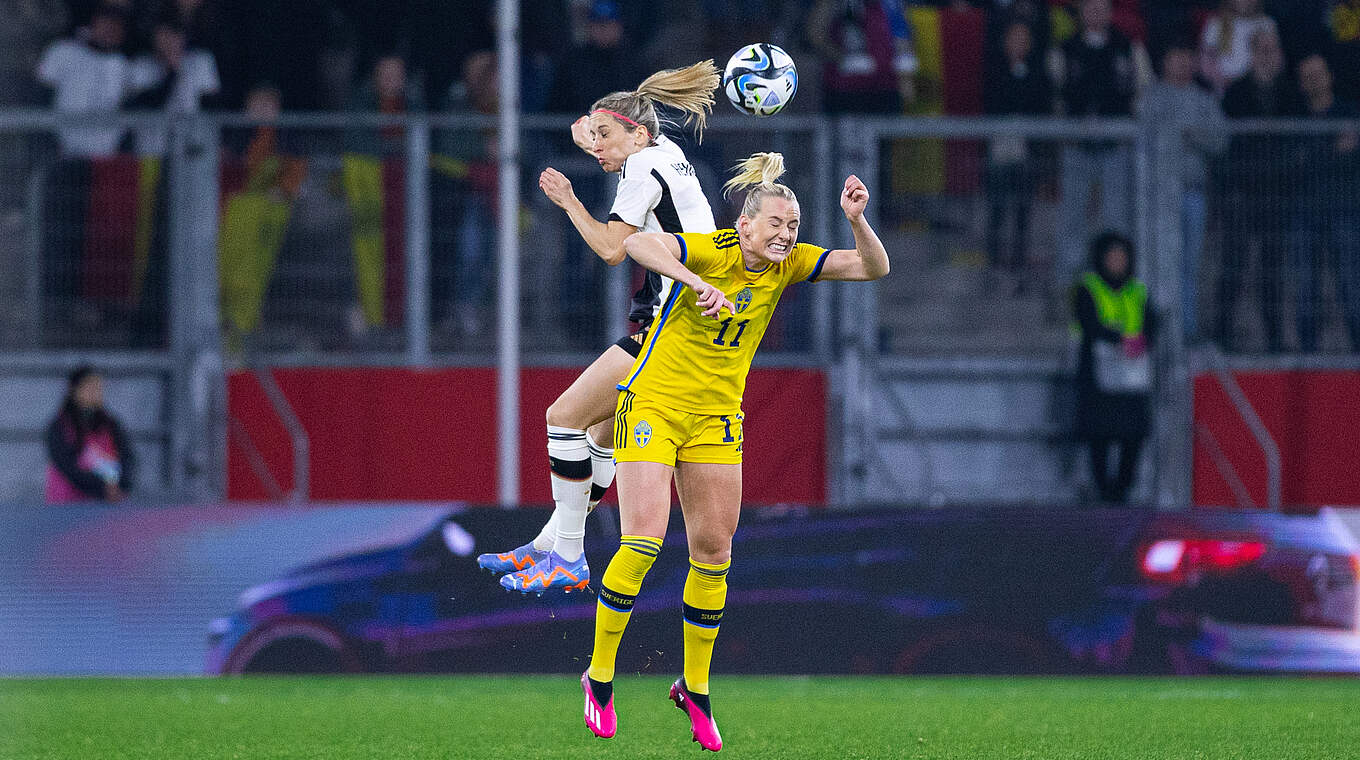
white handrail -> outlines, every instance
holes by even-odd
[[[257,366],[250,369],[256,378],[270,403],[274,411],[289,434],[293,455],[293,488],[289,493],[289,500],[300,503],[308,501],[310,492],[310,480],[309,437],[274,377],[271,369]]]
[[[1278,446],[1230,370],[1225,358],[1216,345],[1209,344],[1200,353],[1205,358],[1216,378],[1228,396],[1238,414],[1248,427],[1264,457],[1267,469],[1267,507],[1275,512],[1281,509],[1282,465]]]

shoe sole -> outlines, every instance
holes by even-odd
[[[541,597],[547,592],[560,591],[564,594],[569,594],[576,590],[585,593],[593,593],[593,589],[589,588],[589,579],[585,579],[578,583],[570,586],[562,587],[553,587],[545,589],[525,589],[505,588],[509,592],[513,592],[517,591],[523,595],[535,594],[536,596]]]

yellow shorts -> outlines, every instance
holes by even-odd
[[[682,412],[639,397],[628,391],[621,391],[615,417],[614,457],[617,462],[653,462],[674,466],[677,461],[697,463],[740,464],[742,460],[742,426],[744,415],[739,412],[729,415],[710,415]]]

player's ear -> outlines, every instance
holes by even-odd
[[[736,224],[736,227],[739,234],[744,235],[748,233],[750,222],[749,218],[743,214],[738,217]]]

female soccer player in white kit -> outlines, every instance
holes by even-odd
[[[681,69],[661,71],[648,77],[633,92],[615,92],[596,100],[589,114],[572,125],[574,142],[597,159],[603,171],[621,173],[617,193],[607,221],[596,221],[575,195],[568,179],[554,168],[545,169],[538,182],[545,195],[564,211],[590,248],[611,266],[624,261],[623,240],[634,232],[707,233],[715,230],[713,214],[692,166],[679,146],[663,135],[654,104],[659,103],[685,112],[701,134],[721,77],[710,59]],[[620,339],[595,360],[547,410],[547,436],[555,510],[534,541],[507,552],[483,554],[478,557],[479,566],[505,575],[499,580],[506,589],[538,593],[558,589],[568,592],[586,588],[591,576],[583,551],[584,521],[614,479],[613,416],[618,397],[617,387],[630,370],[659,307],[673,287],[670,280],[650,271],[632,301],[628,320],[641,324],[638,332]]]

